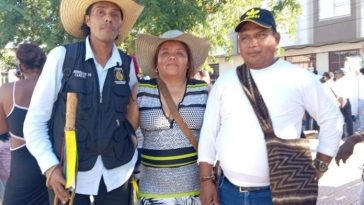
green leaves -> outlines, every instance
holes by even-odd
[[[277,24],[290,33],[294,34],[296,30],[296,18],[300,13],[300,6],[297,0],[192,0],[139,0],[137,1],[145,6],[144,10],[137,22],[130,36],[126,39],[121,47],[131,53],[133,53],[134,47],[134,41],[137,33],[148,33],[154,35],[159,35],[168,30],[177,29],[191,33],[208,39],[212,46],[210,55],[223,51],[227,57],[231,55],[232,45],[229,35],[234,28],[243,12],[252,7],[258,7],[262,5],[273,10],[277,19]],[[0,0],[0,47],[3,48],[8,42],[14,42],[16,45],[24,41],[31,41],[43,45],[46,51],[48,51],[56,46],[79,40],[73,38],[64,31],[59,18],[59,8],[60,0]],[[2,61],[2,56],[0,53],[0,61]]]

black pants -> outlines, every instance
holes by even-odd
[[[101,179],[99,188],[98,195],[94,196],[94,200],[93,205],[128,205],[130,204],[129,199],[130,201],[130,190],[129,181],[128,181],[120,187],[116,189],[109,192],[107,192],[106,186],[103,179]],[[74,205],[91,205],[90,195],[76,194],[75,197]],[[54,194],[52,191],[50,194],[50,203],[53,204]],[[60,201],[59,204],[61,204]]]
[[[346,127],[346,134],[347,132],[348,136],[351,136],[353,133],[353,121],[352,117],[351,104],[348,98],[347,101],[347,102],[343,108],[341,108],[341,111],[343,115],[345,121]]]
[[[11,159],[10,176],[8,180],[6,185],[4,198],[3,205],[48,205],[48,194],[47,189],[45,185],[46,181],[44,176],[43,176],[35,158],[32,156],[26,147],[24,147],[11,151]]]

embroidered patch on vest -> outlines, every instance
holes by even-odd
[[[74,77],[86,79],[86,77],[91,77],[92,75],[91,73],[87,73],[80,70],[74,70],[73,73]]]
[[[117,84],[125,84],[126,82],[124,73],[122,67],[115,67],[114,70],[114,75],[115,81],[113,81]]]

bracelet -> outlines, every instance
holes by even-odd
[[[210,181],[211,180],[213,182],[215,182],[215,176],[213,175],[208,176],[200,177],[200,182]]]
[[[46,187],[49,187],[49,183],[51,176],[55,170],[58,166],[59,165],[54,165],[56,166],[51,167],[49,171],[47,172],[49,173],[48,175],[46,171]]]

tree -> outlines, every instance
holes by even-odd
[[[72,37],[64,31],[59,19],[59,0],[1,0],[0,5],[1,10],[0,15],[0,46],[2,47],[9,42],[13,42],[17,44],[23,41],[31,41],[43,45],[47,51],[48,50],[63,43],[72,41]]]
[[[210,42],[212,46],[212,55],[217,49],[225,51],[226,55],[229,55],[231,51],[230,39],[228,39],[228,34],[234,27],[238,23],[240,15],[249,8],[264,5],[273,10],[279,24],[287,31],[294,34],[296,27],[296,18],[300,13],[300,6],[297,0],[188,0],[137,0],[146,7],[145,8],[132,32],[121,46],[131,54],[134,50],[134,41],[137,33],[147,33],[155,35],[159,35],[164,32],[171,29],[177,29],[195,34],[207,38]],[[0,0],[0,47],[4,47],[8,43],[13,41],[16,45],[24,41],[31,41],[43,45],[45,50],[48,51],[56,46],[77,40],[68,35],[63,29],[59,19],[59,6],[60,0]],[[4,56],[0,54],[0,62]],[[283,18],[290,15],[290,18]]]

